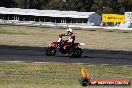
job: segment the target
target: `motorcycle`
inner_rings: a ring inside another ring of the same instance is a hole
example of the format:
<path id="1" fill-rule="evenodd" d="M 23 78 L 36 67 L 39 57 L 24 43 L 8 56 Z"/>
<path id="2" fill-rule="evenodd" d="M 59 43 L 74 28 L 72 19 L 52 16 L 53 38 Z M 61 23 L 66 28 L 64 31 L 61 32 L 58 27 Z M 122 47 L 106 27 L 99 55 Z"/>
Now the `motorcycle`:
<path id="1" fill-rule="evenodd" d="M 57 48 L 58 48 L 62 55 L 63 54 L 67 54 L 72 56 L 73 57 L 81 57 L 81 56 L 83 52 L 81 48 L 79 48 L 79 46 L 84 45 L 86 44 L 82 43 L 75 43 L 65 49 L 64 48 L 65 45 L 67 45 L 67 41 L 69 40 L 64 40 L 61 38 L 60 42 L 52 42 L 50 43 L 48 48 L 46 50 L 46 55 L 49 56 L 54 56 L 56 54 Z M 59 35 L 59 37 L 63 37 L 61 36 Z"/>

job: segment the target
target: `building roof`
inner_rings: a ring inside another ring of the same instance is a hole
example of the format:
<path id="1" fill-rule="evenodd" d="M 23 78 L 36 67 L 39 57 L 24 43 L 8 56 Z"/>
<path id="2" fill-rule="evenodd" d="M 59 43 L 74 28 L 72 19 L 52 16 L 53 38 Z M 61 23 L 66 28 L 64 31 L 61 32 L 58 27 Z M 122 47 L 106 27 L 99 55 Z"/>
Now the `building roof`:
<path id="1" fill-rule="evenodd" d="M 29 15 L 38 16 L 42 16 L 57 17 L 62 17 L 77 18 L 87 18 L 91 15 L 95 13 L 96 12 L 84 12 L 70 11 L 66 11 L 52 10 L 42 10 L 30 9 L 26 9 L 14 8 L 10 8 L 0 7 L 0 14 L 10 14 L 25 15 Z"/>

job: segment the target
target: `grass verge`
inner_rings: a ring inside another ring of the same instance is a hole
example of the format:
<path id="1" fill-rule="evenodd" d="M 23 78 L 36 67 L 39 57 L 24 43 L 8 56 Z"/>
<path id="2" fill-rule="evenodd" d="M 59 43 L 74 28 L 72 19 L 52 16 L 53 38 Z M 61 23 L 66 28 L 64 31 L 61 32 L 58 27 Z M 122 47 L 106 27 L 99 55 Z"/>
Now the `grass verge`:
<path id="1" fill-rule="evenodd" d="M 26 63 L 2 63 L 1 61 L 0 66 L 0 88 L 82 88 L 79 83 L 78 80 L 78 79 L 81 75 L 81 67 L 85 67 L 89 72 L 91 77 L 91 79 L 131 79 L 132 81 L 132 68 L 130 67 L 109 66 L 104 66 L 90 65 L 86 65 L 68 64 L 59 64 L 55 63 L 49 64 L 44 64 Z M 120 88 L 132 88 L 132 86 L 120 86 Z M 109 86 L 111 87 L 106 86 L 108 88 L 119 88 L 116 86 Z M 95 88 L 95 86 L 91 86 L 87 88 Z M 102 88 L 102 87 L 103 86 L 96 86 L 98 88 Z M 103 88 L 106 88 L 105 87 L 104 85 Z"/>
<path id="2" fill-rule="evenodd" d="M 0 26 L 0 45 L 10 45 L 27 46 L 42 46 L 47 47 L 49 43 L 53 41 L 57 41 L 58 39 L 58 35 L 66 32 L 65 31 L 65 30 L 61 28 L 62 29 L 56 28 L 51 28 L 33 27 L 19 26 L 1 25 Z M 84 30 L 80 29 L 78 30 L 74 30 L 74 31 L 76 35 L 76 42 L 81 42 L 86 44 L 86 46 L 82 46 L 82 48 L 94 49 L 105 50 L 117 50 L 128 51 L 132 51 L 132 32 L 130 31 L 112 30 L 112 31 L 108 29 L 109 30 L 95 29 L 93 32 L 93 29 L 86 29 Z"/>

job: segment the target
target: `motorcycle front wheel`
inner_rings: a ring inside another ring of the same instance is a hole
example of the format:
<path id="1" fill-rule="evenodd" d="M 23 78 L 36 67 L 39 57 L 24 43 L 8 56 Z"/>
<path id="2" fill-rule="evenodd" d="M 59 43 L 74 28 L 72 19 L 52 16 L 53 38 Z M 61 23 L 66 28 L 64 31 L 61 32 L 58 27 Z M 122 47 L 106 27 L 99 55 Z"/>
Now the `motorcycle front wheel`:
<path id="1" fill-rule="evenodd" d="M 46 50 L 46 55 L 49 56 L 53 56 L 57 53 L 56 52 L 55 48 L 51 47 L 48 47 Z"/>

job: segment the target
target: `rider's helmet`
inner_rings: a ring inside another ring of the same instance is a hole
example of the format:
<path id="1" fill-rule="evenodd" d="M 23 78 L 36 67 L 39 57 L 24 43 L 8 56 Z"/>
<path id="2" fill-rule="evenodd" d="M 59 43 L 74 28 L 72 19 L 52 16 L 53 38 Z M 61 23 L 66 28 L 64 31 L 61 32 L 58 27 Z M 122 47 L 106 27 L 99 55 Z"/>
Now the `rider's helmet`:
<path id="1" fill-rule="evenodd" d="M 65 31 L 69 32 L 73 32 L 73 29 L 71 28 L 69 28 Z"/>

